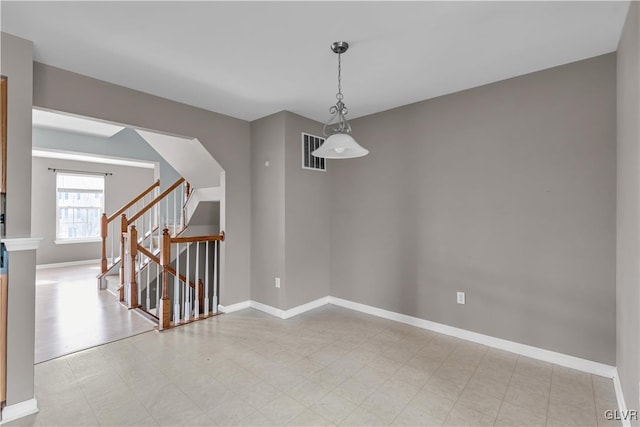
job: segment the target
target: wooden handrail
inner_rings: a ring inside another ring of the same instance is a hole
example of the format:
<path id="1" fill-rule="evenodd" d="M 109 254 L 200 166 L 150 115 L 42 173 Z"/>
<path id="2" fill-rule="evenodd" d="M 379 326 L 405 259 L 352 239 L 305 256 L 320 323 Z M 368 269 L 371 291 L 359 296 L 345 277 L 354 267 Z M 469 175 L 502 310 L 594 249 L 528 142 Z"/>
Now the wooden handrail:
<path id="1" fill-rule="evenodd" d="M 169 194 L 185 181 L 185 178 L 181 178 L 163 192 L 135 214 L 128 220 L 129 224 L 133 223 L 145 213 L 149 210 L 161 200 Z"/>
<path id="2" fill-rule="evenodd" d="M 225 241 L 225 232 L 221 231 L 219 235 L 203 236 L 181 237 L 171 237 L 170 240 L 171 243 L 192 243 L 196 242 L 219 241 Z"/>
<path id="3" fill-rule="evenodd" d="M 160 186 L 160 180 L 157 180 L 150 186 L 136 197 L 126 204 L 113 214 L 107 217 L 107 223 L 109 223 L 124 213 L 128 209 L 148 194 L 156 187 Z"/>

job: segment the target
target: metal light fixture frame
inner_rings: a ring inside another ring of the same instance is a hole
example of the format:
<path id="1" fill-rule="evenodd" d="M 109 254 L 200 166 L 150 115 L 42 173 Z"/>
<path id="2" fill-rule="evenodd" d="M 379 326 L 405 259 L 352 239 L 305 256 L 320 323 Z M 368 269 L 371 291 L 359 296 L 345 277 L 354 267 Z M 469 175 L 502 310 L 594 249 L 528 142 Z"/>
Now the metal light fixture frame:
<path id="1" fill-rule="evenodd" d="M 321 146 L 311 154 L 316 157 L 337 159 L 344 158 L 354 158 L 366 155 L 370 152 L 358 144 L 351 135 L 352 131 L 351 126 L 345 116 L 348 114 L 348 110 L 343 101 L 344 96 L 342 92 L 341 77 L 341 55 L 347 51 L 349 47 L 348 43 L 344 41 L 338 41 L 331 44 L 331 50 L 338 55 L 338 91 L 336 95 L 337 103 L 329 108 L 331 116 L 329 120 L 324 124 L 323 131 L 323 135 L 328 138 Z"/>

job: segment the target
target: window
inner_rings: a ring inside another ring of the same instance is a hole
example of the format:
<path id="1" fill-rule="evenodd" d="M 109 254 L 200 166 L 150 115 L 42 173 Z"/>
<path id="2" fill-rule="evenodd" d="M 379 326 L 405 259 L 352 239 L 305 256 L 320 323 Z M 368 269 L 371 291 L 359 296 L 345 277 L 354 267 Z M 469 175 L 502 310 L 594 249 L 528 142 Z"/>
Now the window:
<path id="1" fill-rule="evenodd" d="M 56 243 L 62 243 L 78 241 L 87 241 L 100 240 L 100 223 L 101 215 L 104 210 L 104 176 L 75 174 L 56 173 Z"/>

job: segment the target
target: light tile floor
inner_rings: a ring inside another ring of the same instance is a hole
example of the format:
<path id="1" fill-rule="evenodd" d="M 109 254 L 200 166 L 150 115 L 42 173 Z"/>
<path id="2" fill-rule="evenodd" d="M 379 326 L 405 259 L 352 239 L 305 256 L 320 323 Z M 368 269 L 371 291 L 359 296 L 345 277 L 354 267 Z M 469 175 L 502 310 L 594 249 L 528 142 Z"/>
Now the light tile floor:
<path id="1" fill-rule="evenodd" d="M 99 265 L 84 265 L 86 266 L 63 267 L 43 269 L 36 272 L 36 324 L 35 357 L 36 364 L 44 361 L 155 329 L 154 324 L 121 305 L 114 295 L 105 290 L 97 290 L 96 276 L 99 272 Z"/>
<path id="2" fill-rule="evenodd" d="M 194 426 L 236 425 L 257 426 L 286 425 L 420 426 L 429 425 L 606 425 L 603 410 L 617 408 L 611 380 L 561 367 L 420 329 L 331 306 L 325 306 L 292 319 L 281 320 L 251 309 L 216 317 L 160 333 L 150 332 L 36 365 L 36 392 L 41 412 L 8 425 L 171 425 Z"/>

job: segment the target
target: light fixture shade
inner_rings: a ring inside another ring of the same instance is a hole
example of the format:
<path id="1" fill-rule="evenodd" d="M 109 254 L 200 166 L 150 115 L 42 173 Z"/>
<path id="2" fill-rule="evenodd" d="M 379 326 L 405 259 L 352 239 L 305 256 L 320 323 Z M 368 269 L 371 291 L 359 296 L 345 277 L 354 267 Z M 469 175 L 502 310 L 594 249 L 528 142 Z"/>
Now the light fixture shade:
<path id="1" fill-rule="evenodd" d="M 314 155 L 312 156 L 329 159 L 340 159 L 361 157 L 366 155 L 370 152 L 358 144 L 350 134 L 344 133 L 336 133 L 329 136 L 321 146 L 310 154 Z"/>

